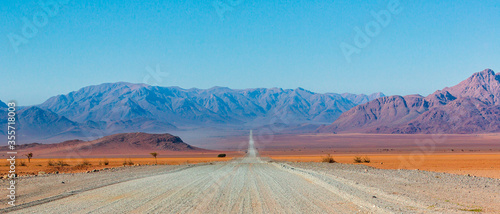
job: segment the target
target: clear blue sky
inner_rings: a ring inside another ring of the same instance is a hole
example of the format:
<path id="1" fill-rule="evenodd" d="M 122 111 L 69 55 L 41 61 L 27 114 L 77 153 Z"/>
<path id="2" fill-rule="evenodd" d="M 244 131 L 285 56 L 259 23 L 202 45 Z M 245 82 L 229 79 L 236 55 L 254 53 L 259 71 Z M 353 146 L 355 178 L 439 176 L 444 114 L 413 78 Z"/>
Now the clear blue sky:
<path id="1" fill-rule="evenodd" d="M 487 1 L 419 1 L 401 2 L 402 12 L 392 15 L 391 21 L 358 53 L 352 55 L 350 64 L 340 49 L 340 43 L 354 44 L 355 27 L 363 28 L 374 19 L 369 11 L 387 10 L 390 0 L 376 1 L 303 0 L 292 1 L 264 0 L 241 0 L 231 7 L 228 0 L 220 0 L 221 4 L 232 9 L 219 16 L 212 0 L 170 1 L 81 1 L 71 0 L 44 24 L 37 28 L 38 33 L 19 46 L 16 54 L 8 35 L 16 34 L 22 36 L 23 16 L 32 21 L 34 15 L 46 14 L 36 0 L 17 0 L 0 2 L 0 65 L 1 81 L 0 100 L 7 101 L 15 98 L 21 105 L 37 104 L 54 95 L 67 93 L 85 86 L 109 82 L 123 81 L 137 83 L 146 81 L 163 86 L 209 88 L 213 86 L 226 86 L 232 88 L 276 87 L 289 88 L 302 87 L 315 92 L 341 92 L 364 93 L 380 92 L 403 95 L 417 93 L 426 95 L 438 89 L 453 85 L 475 73 L 488 67 L 500 73 L 500 4 L 499 0 Z M 151 78 L 146 66 L 156 70 L 156 65 L 160 65 L 160 70 L 169 75 L 160 79 Z M 43 16 L 37 20 L 43 24 Z"/>

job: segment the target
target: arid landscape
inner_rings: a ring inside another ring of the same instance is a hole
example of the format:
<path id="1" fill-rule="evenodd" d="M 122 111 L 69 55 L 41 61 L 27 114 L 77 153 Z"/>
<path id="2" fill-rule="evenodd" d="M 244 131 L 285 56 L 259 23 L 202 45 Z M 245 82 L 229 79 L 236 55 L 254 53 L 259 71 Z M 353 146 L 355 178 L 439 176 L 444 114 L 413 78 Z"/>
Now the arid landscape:
<path id="1" fill-rule="evenodd" d="M 500 203 L 497 197 L 500 186 L 500 179 L 485 178 L 410 170 L 383 170 L 361 165 L 330 163 L 295 163 L 275 161 L 267 158 L 261 158 L 255 147 L 255 142 L 251 133 L 245 157 L 223 162 L 207 163 L 192 165 L 164 165 L 133 167 L 126 167 L 89 173 L 50 175 L 43 175 L 18 179 L 24 184 L 19 191 L 23 203 L 15 207 L 3 206 L 3 210 L 15 213 L 39 213 L 60 212 L 77 213 L 100 212 L 122 212 L 157 213 L 165 209 L 176 213 L 211 212 L 235 212 L 239 213 L 260 212 L 267 213 L 300 212 L 379 213 L 403 212 L 434 213 L 455 213 L 472 211 L 494 213 L 500 211 Z M 36 189 L 37 194 L 31 193 Z"/>
<path id="2" fill-rule="evenodd" d="M 499 0 L 465 1 L 411 1 L 389 0 L 357 1 L 278 1 L 213 0 L 205 1 L 105 1 L 19 0 L 1 2 L 0 70 L 0 140 L 0 213 L 44 213 L 49 214 L 100 213 L 190 213 L 216 214 L 237 213 L 381 213 L 500 213 L 500 42 Z"/>

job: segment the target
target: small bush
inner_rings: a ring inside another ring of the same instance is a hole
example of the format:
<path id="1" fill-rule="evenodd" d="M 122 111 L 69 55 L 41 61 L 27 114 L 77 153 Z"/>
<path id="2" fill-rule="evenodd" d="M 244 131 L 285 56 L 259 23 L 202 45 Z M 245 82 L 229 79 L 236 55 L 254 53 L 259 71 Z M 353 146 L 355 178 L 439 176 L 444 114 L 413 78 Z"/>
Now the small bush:
<path id="1" fill-rule="evenodd" d="M 99 165 L 109 165 L 109 162 L 106 158 L 105 160 L 99 161 Z"/>
<path id="2" fill-rule="evenodd" d="M 24 161 L 20 161 L 19 164 L 21 166 L 27 166 L 25 162 Z"/>
<path id="3" fill-rule="evenodd" d="M 354 163 L 362 163 L 362 158 L 358 156 L 355 156 L 354 159 Z"/>
<path id="4" fill-rule="evenodd" d="M 226 157 L 226 154 L 219 154 L 217 157 L 221 158 Z"/>
<path id="5" fill-rule="evenodd" d="M 93 165 L 87 160 L 83 160 L 81 164 L 81 165 L 88 166 Z"/>
<path id="6" fill-rule="evenodd" d="M 56 162 L 56 166 L 60 167 L 69 166 L 71 166 L 62 160 L 60 160 Z"/>
<path id="7" fill-rule="evenodd" d="M 134 162 L 131 161 L 131 159 L 127 159 L 129 160 L 124 160 L 123 164 L 124 166 L 129 165 L 134 165 Z"/>
<path id="8" fill-rule="evenodd" d="M 365 156 L 362 161 L 365 163 L 370 163 L 371 162 L 370 158 L 369 158 L 366 156 Z"/>
<path id="9" fill-rule="evenodd" d="M 327 156 L 322 158 L 322 162 L 329 163 L 336 163 L 336 162 L 333 157 L 329 154 Z"/>
<path id="10" fill-rule="evenodd" d="M 82 162 L 76 165 L 75 164 L 75 169 L 81 169 L 88 168 L 86 167 L 93 165 L 87 160 L 83 160 Z"/>
<path id="11" fill-rule="evenodd" d="M 58 167 L 71 166 L 62 160 L 57 161 L 49 160 L 47 165 L 53 167 Z"/>

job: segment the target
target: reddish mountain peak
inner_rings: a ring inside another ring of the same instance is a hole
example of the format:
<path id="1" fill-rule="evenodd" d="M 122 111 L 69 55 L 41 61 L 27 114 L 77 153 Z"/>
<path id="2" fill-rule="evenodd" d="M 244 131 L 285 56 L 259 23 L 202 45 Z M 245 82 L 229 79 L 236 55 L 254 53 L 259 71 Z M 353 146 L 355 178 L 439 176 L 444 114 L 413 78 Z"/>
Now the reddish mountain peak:
<path id="1" fill-rule="evenodd" d="M 355 132 L 404 133 L 465 133 L 498 132 L 500 128 L 500 85 L 500 75 L 490 69 L 486 69 L 473 75 L 455 86 L 439 90 L 424 98 L 417 95 L 383 97 L 356 107 L 344 113 L 330 125 L 321 128 L 317 131 L 334 132 L 342 131 Z"/>
<path id="2" fill-rule="evenodd" d="M 493 77 L 495 74 L 495 72 L 491 69 L 484 69 L 483 71 L 475 73 L 473 76 L 475 75 L 490 76 L 492 75 Z"/>
<path id="3" fill-rule="evenodd" d="M 443 89 L 443 92 L 448 92 L 456 97 L 466 97 L 475 98 L 486 103 L 491 104 L 496 104 L 500 103 L 500 75 L 495 74 L 494 70 L 488 69 L 476 73 L 467 79 L 463 81 L 457 85 L 452 87 Z"/>

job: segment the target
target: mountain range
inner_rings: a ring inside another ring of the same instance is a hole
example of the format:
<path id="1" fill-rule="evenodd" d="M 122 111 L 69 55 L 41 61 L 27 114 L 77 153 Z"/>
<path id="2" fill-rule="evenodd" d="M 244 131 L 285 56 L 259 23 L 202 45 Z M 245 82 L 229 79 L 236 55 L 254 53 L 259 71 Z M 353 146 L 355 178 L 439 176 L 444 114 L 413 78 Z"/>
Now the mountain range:
<path id="1" fill-rule="evenodd" d="M 236 128 L 243 129 L 257 127 L 278 123 L 292 127 L 312 125 L 309 129 L 314 130 L 322 124 L 328 124 L 335 120 L 344 112 L 355 106 L 386 95 L 379 93 L 367 95 L 324 93 L 316 93 L 300 88 L 295 89 L 265 88 L 236 90 L 222 87 L 215 87 L 208 89 L 184 89 L 177 87 L 164 87 L 118 82 L 85 87 L 77 91 L 52 97 L 40 105 L 24 107 L 18 113 L 19 140 L 23 142 L 37 142 L 60 141 L 74 138 L 89 140 L 116 133 L 135 132 L 165 133 L 174 130 L 182 130 L 209 127 Z M 1 115 L 0 120 L 6 122 L 5 114 Z"/>
<path id="2" fill-rule="evenodd" d="M 456 133 L 460 134 L 496 132 L 500 132 L 500 75 L 489 68 L 473 75 L 455 86 L 445 88 L 425 97 L 419 95 L 397 96 L 382 97 L 357 106 L 345 112 L 335 121 L 330 125 L 319 128 L 318 132 L 344 132 L 395 133 L 411 134 L 422 133 L 426 134 L 441 133 Z"/>
<path id="3" fill-rule="evenodd" d="M 237 90 L 223 87 L 215 87 L 208 89 L 184 89 L 177 87 L 163 87 L 121 82 L 89 86 L 67 94 L 55 96 L 38 105 L 18 108 L 18 142 L 24 143 L 35 142 L 58 142 L 71 139 L 91 140 L 118 133 L 137 132 L 160 133 L 208 128 L 208 132 L 215 129 L 238 130 L 268 128 L 275 132 L 287 131 L 291 133 L 312 132 L 388 133 L 392 134 L 441 133 L 483 133 L 500 131 L 500 75 L 489 68 L 473 75 L 455 86 L 439 90 L 429 95 L 386 96 L 381 93 L 366 95 L 326 93 L 316 93 L 300 88 L 295 89 L 263 88 Z M 5 126 L 7 121 L 6 104 L 0 101 L 0 125 Z M 0 135 L 6 135 L 5 130 L 0 130 Z"/>

